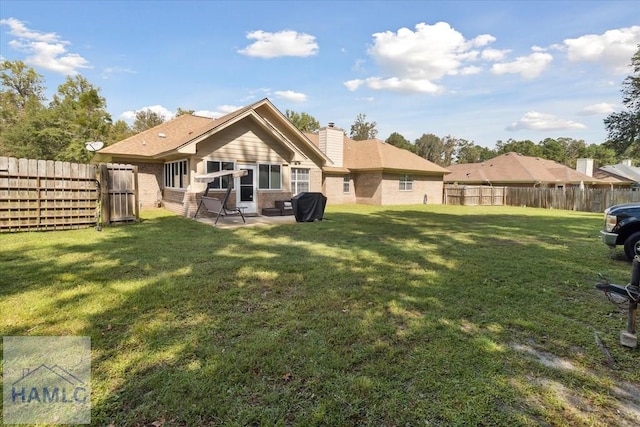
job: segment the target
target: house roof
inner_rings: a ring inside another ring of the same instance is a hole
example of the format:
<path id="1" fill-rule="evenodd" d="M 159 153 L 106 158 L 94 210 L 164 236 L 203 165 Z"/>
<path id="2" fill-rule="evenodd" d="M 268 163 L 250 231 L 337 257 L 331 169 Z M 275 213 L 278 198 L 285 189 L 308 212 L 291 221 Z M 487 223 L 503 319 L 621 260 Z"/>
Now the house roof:
<path id="1" fill-rule="evenodd" d="M 452 173 L 444 176 L 444 182 L 477 183 L 524 183 L 545 184 L 568 183 L 576 184 L 582 183 L 596 183 L 601 181 L 556 162 L 536 157 L 525 156 L 514 152 L 510 152 L 480 163 L 459 164 L 448 166 Z"/>
<path id="2" fill-rule="evenodd" d="M 413 153 L 407 150 L 396 147 L 377 139 L 372 139 L 361 141 L 355 141 L 345 137 L 344 152 L 344 165 L 350 169 L 359 170 L 389 170 L 418 172 L 432 174 L 447 174 L 448 170 Z"/>
<path id="3" fill-rule="evenodd" d="M 621 181 L 633 182 L 640 183 L 640 168 L 631 166 L 627 164 L 621 163 L 622 164 L 611 165 L 600 167 L 599 170 L 604 172 L 603 177 L 608 176 L 614 175 L 616 178 L 620 178 Z"/>
<path id="4" fill-rule="evenodd" d="M 165 152 L 173 150 L 214 127 L 216 120 L 210 118 L 185 114 L 146 130 L 114 144 L 99 150 L 99 154 L 111 154 L 126 155 L 146 157 L 155 157 Z"/>
<path id="5" fill-rule="evenodd" d="M 264 112 L 266 107 L 273 113 L 272 118 L 282 116 L 281 125 L 290 127 L 292 131 L 300 136 L 298 143 L 305 144 L 327 163 L 332 163 L 319 149 L 308 141 L 277 109 L 267 98 L 215 119 L 186 114 L 173 119 L 100 150 L 97 154 L 104 154 L 146 158 L 160 158 L 176 152 L 195 153 L 195 144 L 224 128 L 243 118 L 251 116 L 257 121 L 260 126 L 271 131 L 272 135 L 292 151 L 302 154 L 296 144 L 291 141 L 257 110 Z"/>
<path id="6" fill-rule="evenodd" d="M 322 168 L 327 172 L 341 172 L 373 170 L 389 170 L 427 174 L 446 174 L 448 170 L 413 153 L 407 150 L 399 148 L 378 139 L 373 139 L 358 141 L 353 140 L 343 135 L 343 168 L 329 167 Z M 319 134 L 305 133 L 307 137 L 314 145 L 319 146 Z"/>

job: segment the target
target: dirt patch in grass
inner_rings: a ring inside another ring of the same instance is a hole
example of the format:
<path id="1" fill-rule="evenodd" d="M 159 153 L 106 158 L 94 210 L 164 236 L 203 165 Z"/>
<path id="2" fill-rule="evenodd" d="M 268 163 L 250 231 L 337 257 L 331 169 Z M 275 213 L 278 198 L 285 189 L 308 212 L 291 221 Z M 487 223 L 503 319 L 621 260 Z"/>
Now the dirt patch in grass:
<path id="1" fill-rule="evenodd" d="M 601 421 L 606 418 L 610 418 L 613 425 L 624 427 L 634 427 L 640 425 L 640 386 L 625 382 L 619 382 L 609 387 L 609 398 L 604 401 L 600 398 L 596 399 L 593 392 L 587 386 L 580 392 L 563 384 L 563 375 L 555 375 L 555 380 L 541 375 L 529 375 L 530 386 L 540 389 L 542 394 L 554 396 L 551 400 L 557 402 L 552 410 L 562 412 L 563 419 L 574 420 L 579 424 L 593 425 L 596 419 Z M 547 368 L 591 379 L 595 388 L 599 377 L 598 373 L 579 367 L 571 361 L 548 352 L 537 349 L 535 343 L 524 344 L 520 343 L 511 343 L 510 348 Z M 534 406 L 542 405 L 538 399 L 532 398 Z M 603 412 L 608 414 L 603 417 Z"/>

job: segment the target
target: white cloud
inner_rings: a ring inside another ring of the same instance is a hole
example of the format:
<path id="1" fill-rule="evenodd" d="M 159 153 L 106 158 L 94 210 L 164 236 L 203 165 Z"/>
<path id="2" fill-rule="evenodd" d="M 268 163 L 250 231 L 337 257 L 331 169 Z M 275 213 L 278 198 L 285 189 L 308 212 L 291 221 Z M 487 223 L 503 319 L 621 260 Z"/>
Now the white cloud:
<path id="1" fill-rule="evenodd" d="M 17 38 L 8 43 L 10 47 L 28 54 L 23 62 L 35 67 L 39 67 L 65 75 L 73 75 L 77 74 L 79 69 L 86 68 L 92 68 L 87 60 L 78 54 L 74 53 L 68 53 L 66 47 L 71 43 L 62 39 L 55 33 L 44 33 L 27 28 L 25 23 L 14 18 L 10 18 L 0 20 L 0 25 L 5 25 L 9 27 L 9 33 Z"/>
<path id="2" fill-rule="evenodd" d="M 462 75 L 473 75 L 482 72 L 482 67 L 476 66 L 468 66 L 461 69 L 460 68 L 459 74 Z"/>
<path id="3" fill-rule="evenodd" d="M 443 92 L 444 88 L 431 82 L 430 80 L 424 79 L 401 79 L 397 77 L 393 77 L 385 79 L 378 77 L 371 77 L 363 80 L 352 80 L 344 83 L 348 90 L 354 91 L 362 85 L 366 85 L 369 89 L 376 90 L 386 90 L 404 93 L 420 93 L 437 94 Z"/>
<path id="4" fill-rule="evenodd" d="M 271 58 L 287 56 L 305 57 L 317 54 L 319 48 L 314 36 L 307 34 L 289 30 L 272 33 L 259 30 L 247 33 L 247 38 L 257 40 L 245 48 L 237 52 L 248 56 L 264 58 Z"/>
<path id="5" fill-rule="evenodd" d="M 583 129 L 587 127 L 584 124 L 560 118 L 550 114 L 546 114 L 533 111 L 526 113 L 521 119 L 509 125 L 506 129 L 511 131 L 524 130 L 553 131 L 577 129 Z"/>
<path id="6" fill-rule="evenodd" d="M 105 79 L 109 79 L 112 75 L 117 74 L 135 74 L 137 73 L 133 70 L 128 68 L 120 67 L 106 67 L 103 71 L 101 76 Z"/>
<path id="7" fill-rule="evenodd" d="M 150 106 L 143 107 L 137 110 L 132 110 L 124 112 L 119 116 L 124 119 L 133 121 L 136 117 L 136 113 L 142 111 L 151 111 L 157 114 L 162 117 L 165 121 L 171 119 L 175 116 L 175 113 L 160 105 L 154 105 Z"/>
<path id="8" fill-rule="evenodd" d="M 475 46 L 484 45 L 494 40 L 492 36 L 484 35 L 468 42 L 463 35 L 444 22 L 440 22 L 432 25 L 422 23 L 415 25 L 415 32 L 407 28 L 401 28 L 396 33 L 389 31 L 373 34 L 374 44 L 368 51 L 386 73 L 401 78 L 436 80 L 457 70 L 465 60 L 473 59 L 479 53 L 470 49 Z"/>
<path id="9" fill-rule="evenodd" d="M 295 102 L 303 102 L 307 100 L 307 95 L 302 93 L 291 91 L 292 90 L 289 90 L 285 91 L 276 91 L 274 92 L 277 97 L 290 101 Z"/>
<path id="10" fill-rule="evenodd" d="M 206 110 L 198 110 L 194 112 L 194 115 L 205 117 L 216 118 L 221 117 L 225 115 L 238 110 L 243 107 L 231 105 L 222 105 L 217 107 L 216 111 Z"/>
<path id="11" fill-rule="evenodd" d="M 615 105 L 608 103 L 596 103 L 598 104 L 593 104 L 585 107 L 580 113 L 582 115 L 600 115 L 609 114 L 615 111 Z"/>
<path id="12" fill-rule="evenodd" d="M 500 61 L 504 59 L 510 51 L 511 50 L 501 50 L 490 48 L 486 49 L 484 49 L 481 53 L 481 58 L 488 61 Z"/>
<path id="13" fill-rule="evenodd" d="M 574 62 L 592 62 L 601 64 L 606 67 L 611 68 L 617 73 L 622 74 L 627 74 L 630 70 L 628 67 L 640 41 L 640 26 L 634 26 L 630 27 L 611 30 L 599 35 L 595 34 L 586 35 L 573 39 L 564 39 L 564 46 L 566 47 L 569 61 Z"/>
<path id="14" fill-rule="evenodd" d="M 444 21 L 431 25 L 420 23 L 413 29 L 401 28 L 396 31 L 386 31 L 373 34 L 373 45 L 368 49 L 368 53 L 380 67 L 382 76 L 343 82 L 349 91 L 355 91 L 363 85 L 373 90 L 385 90 L 412 93 L 423 93 L 436 94 L 445 91 L 436 81 L 448 75 L 463 75 L 477 74 L 484 68 L 477 64 L 477 60 L 494 61 L 496 57 L 502 58 L 499 50 L 483 49 L 488 53 L 483 57 L 479 49 L 492 43 L 497 39 L 489 34 L 483 34 L 469 40 Z M 358 65 L 357 70 L 362 71 Z"/>
<path id="15" fill-rule="evenodd" d="M 520 74 L 523 78 L 530 79 L 538 77 L 547 67 L 553 58 L 549 53 L 535 52 L 531 54 L 532 55 L 519 57 L 515 60 L 511 62 L 499 63 L 494 64 L 491 69 L 494 74 L 502 75 L 503 74 Z"/>
<path id="16" fill-rule="evenodd" d="M 343 83 L 348 90 L 350 91 L 354 91 L 356 90 L 365 83 L 365 81 L 361 79 L 353 79 L 355 80 L 350 80 Z"/>

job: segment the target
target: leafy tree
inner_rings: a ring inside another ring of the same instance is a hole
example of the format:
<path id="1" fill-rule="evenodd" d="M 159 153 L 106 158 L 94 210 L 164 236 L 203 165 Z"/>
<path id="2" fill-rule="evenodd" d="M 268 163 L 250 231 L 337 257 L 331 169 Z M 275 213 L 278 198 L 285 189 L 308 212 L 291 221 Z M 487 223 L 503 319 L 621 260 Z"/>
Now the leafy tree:
<path id="1" fill-rule="evenodd" d="M 29 114 L 6 130 L 3 134 L 3 139 L 10 156 L 38 159 L 53 160 L 62 160 L 61 154 L 65 151 L 73 137 L 72 130 L 64 119 L 59 115 L 55 109 L 43 108 Z"/>
<path id="2" fill-rule="evenodd" d="M 143 131 L 154 127 L 161 124 L 165 121 L 165 117 L 160 114 L 155 112 L 148 109 L 144 109 L 136 112 L 136 117 L 132 127 L 133 133 L 139 133 Z"/>
<path id="3" fill-rule="evenodd" d="M 88 162 L 93 154 L 85 149 L 85 144 L 89 141 L 103 141 L 107 138 L 111 124 L 111 117 L 106 110 L 106 100 L 99 93 L 99 89 L 93 86 L 87 79 L 80 75 L 66 77 L 66 81 L 58 87 L 58 91 L 54 96 L 49 108 L 54 112 L 65 125 L 69 139 L 64 150 L 56 155 L 56 160 L 62 160 L 78 162 Z"/>
<path id="4" fill-rule="evenodd" d="M 13 150 L 18 142 L 8 137 L 11 132 L 11 128 L 27 118 L 30 114 L 34 114 L 44 108 L 44 95 L 43 77 L 32 69 L 27 67 L 22 61 L 1 61 L 0 66 L 0 155 L 15 156 Z"/>
<path id="5" fill-rule="evenodd" d="M 529 140 L 518 141 L 510 139 L 505 143 L 500 140 L 496 142 L 496 153 L 499 155 L 504 154 L 510 152 L 515 152 L 526 156 L 537 157 L 542 157 L 541 148 L 533 142 Z"/>
<path id="6" fill-rule="evenodd" d="M 640 44 L 631 61 L 632 73 L 623 82 L 623 104 L 626 109 L 625 111 L 613 113 L 603 120 L 608 134 L 608 140 L 605 144 L 606 147 L 614 149 L 617 154 L 622 157 L 638 157 L 640 149 Z"/>
<path id="7" fill-rule="evenodd" d="M 442 160 L 443 143 L 440 137 L 433 134 L 423 134 L 420 138 L 416 139 L 414 143 L 415 149 L 416 154 L 432 162 L 437 163 L 441 162 Z"/>
<path id="8" fill-rule="evenodd" d="M 393 132 L 385 141 L 387 143 L 396 147 L 410 151 L 414 152 L 414 146 L 403 136 L 397 132 Z"/>
<path id="9" fill-rule="evenodd" d="M 194 114 L 195 110 L 189 110 L 183 109 L 179 107 L 176 112 L 175 116 L 178 117 L 182 115 L 189 114 L 191 115 Z"/>
<path id="10" fill-rule="evenodd" d="M 561 143 L 554 139 L 550 138 L 547 138 L 539 143 L 541 157 L 546 159 L 555 161 L 559 163 L 566 164 L 566 154 L 565 149 Z"/>
<path id="11" fill-rule="evenodd" d="M 376 128 L 377 124 L 376 122 L 367 122 L 365 114 L 359 113 L 354 123 L 351 127 L 350 132 L 350 138 L 357 141 L 360 140 L 365 140 L 372 139 L 376 138 L 378 132 Z"/>
<path id="12" fill-rule="evenodd" d="M 459 144 L 459 140 L 449 135 L 442 138 L 442 148 L 441 161 L 436 163 L 442 166 L 448 166 L 452 164 Z"/>
<path id="13" fill-rule="evenodd" d="M 456 159 L 458 164 L 467 163 L 477 163 L 496 157 L 496 152 L 486 147 L 479 146 L 471 142 L 462 139 L 459 140 L 456 155 Z"/>
<path id="14" fill-rule="evenodd" d="M 616 153 L 613 149 L 609 148 L 604 145 L 593 144 L 586 147 L 584 155 L 580 157 L 589 158 L 594 159 L 594 167 L 599 167 L 603 166 L 616 164 L 618 162 Z"/>
<path id="15" fill-rule="evenodd" d="M 134 133 L 126 122 L 122 120 L 118 120 L 110 127 L 108 135 L 104 141 L 106 145 L 110 145 L 114 143 L 125 139 L 135 134 Z"/>
<path id="16" fill-rule="evenodd" d="M 37 73 L 31 68 L 27 67 L 23 61 L 4 61 L 0 63 L 0 81 L 2 88 L 0 91 L 0 101 L 2 108 L 2 114 L 1 118 L 10 122 L 14 122 L 19 119 L 18 115 L 22 114 L 30 107 L 40 108 L 43 106 L 44 96 L 43 76 Z"/>
<path id="17" fill-rule="evenodd" d="M 300 113 L 286 109 L 285 114 L 286 116 L 296 128 L 302 132 L 313 133 L 317 132 L 320 128 L 320 124 L 314 117 L 304 112 Z"/>

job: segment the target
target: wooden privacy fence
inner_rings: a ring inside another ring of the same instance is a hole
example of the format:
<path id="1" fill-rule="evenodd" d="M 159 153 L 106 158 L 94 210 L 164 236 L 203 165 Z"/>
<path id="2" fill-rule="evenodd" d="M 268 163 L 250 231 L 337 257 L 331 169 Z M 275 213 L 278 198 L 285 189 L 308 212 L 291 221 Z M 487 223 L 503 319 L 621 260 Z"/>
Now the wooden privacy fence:
<path id="1" fill-rule="evenodd" d="M 618 204 L 625 203 L 640 202 L 640 191 L 631 189 L 591 188 L 581 189 L 577 187 L 559 188 L 537 187 L 501 187 L 479 186 L 446 186 L 444 192 L 444 203 L 455 205 L 497 205 L 520 206 L 592 212 L 602 212 L 608 207 Z"/>
<path id="2" fill-rule="evenodd" d="M 505 187 L 479 186 L 445 186 L 444 191 L 444 203 L 451 205 L 462 205 L 471 206 L 484 205 L 505 205 Z"/>
<path id="3" fill-rule="evenodd" d="M 137 196 L 137 170 L 134 166 L 109 164 L 93 165 L 54 161 L 0 157 L 0 232 L 7 232 L 31 230 L 58 230 L 89 227 L 96 225 L 105 225 L 119 221 L 134 221 L 138 219 Z"/>

